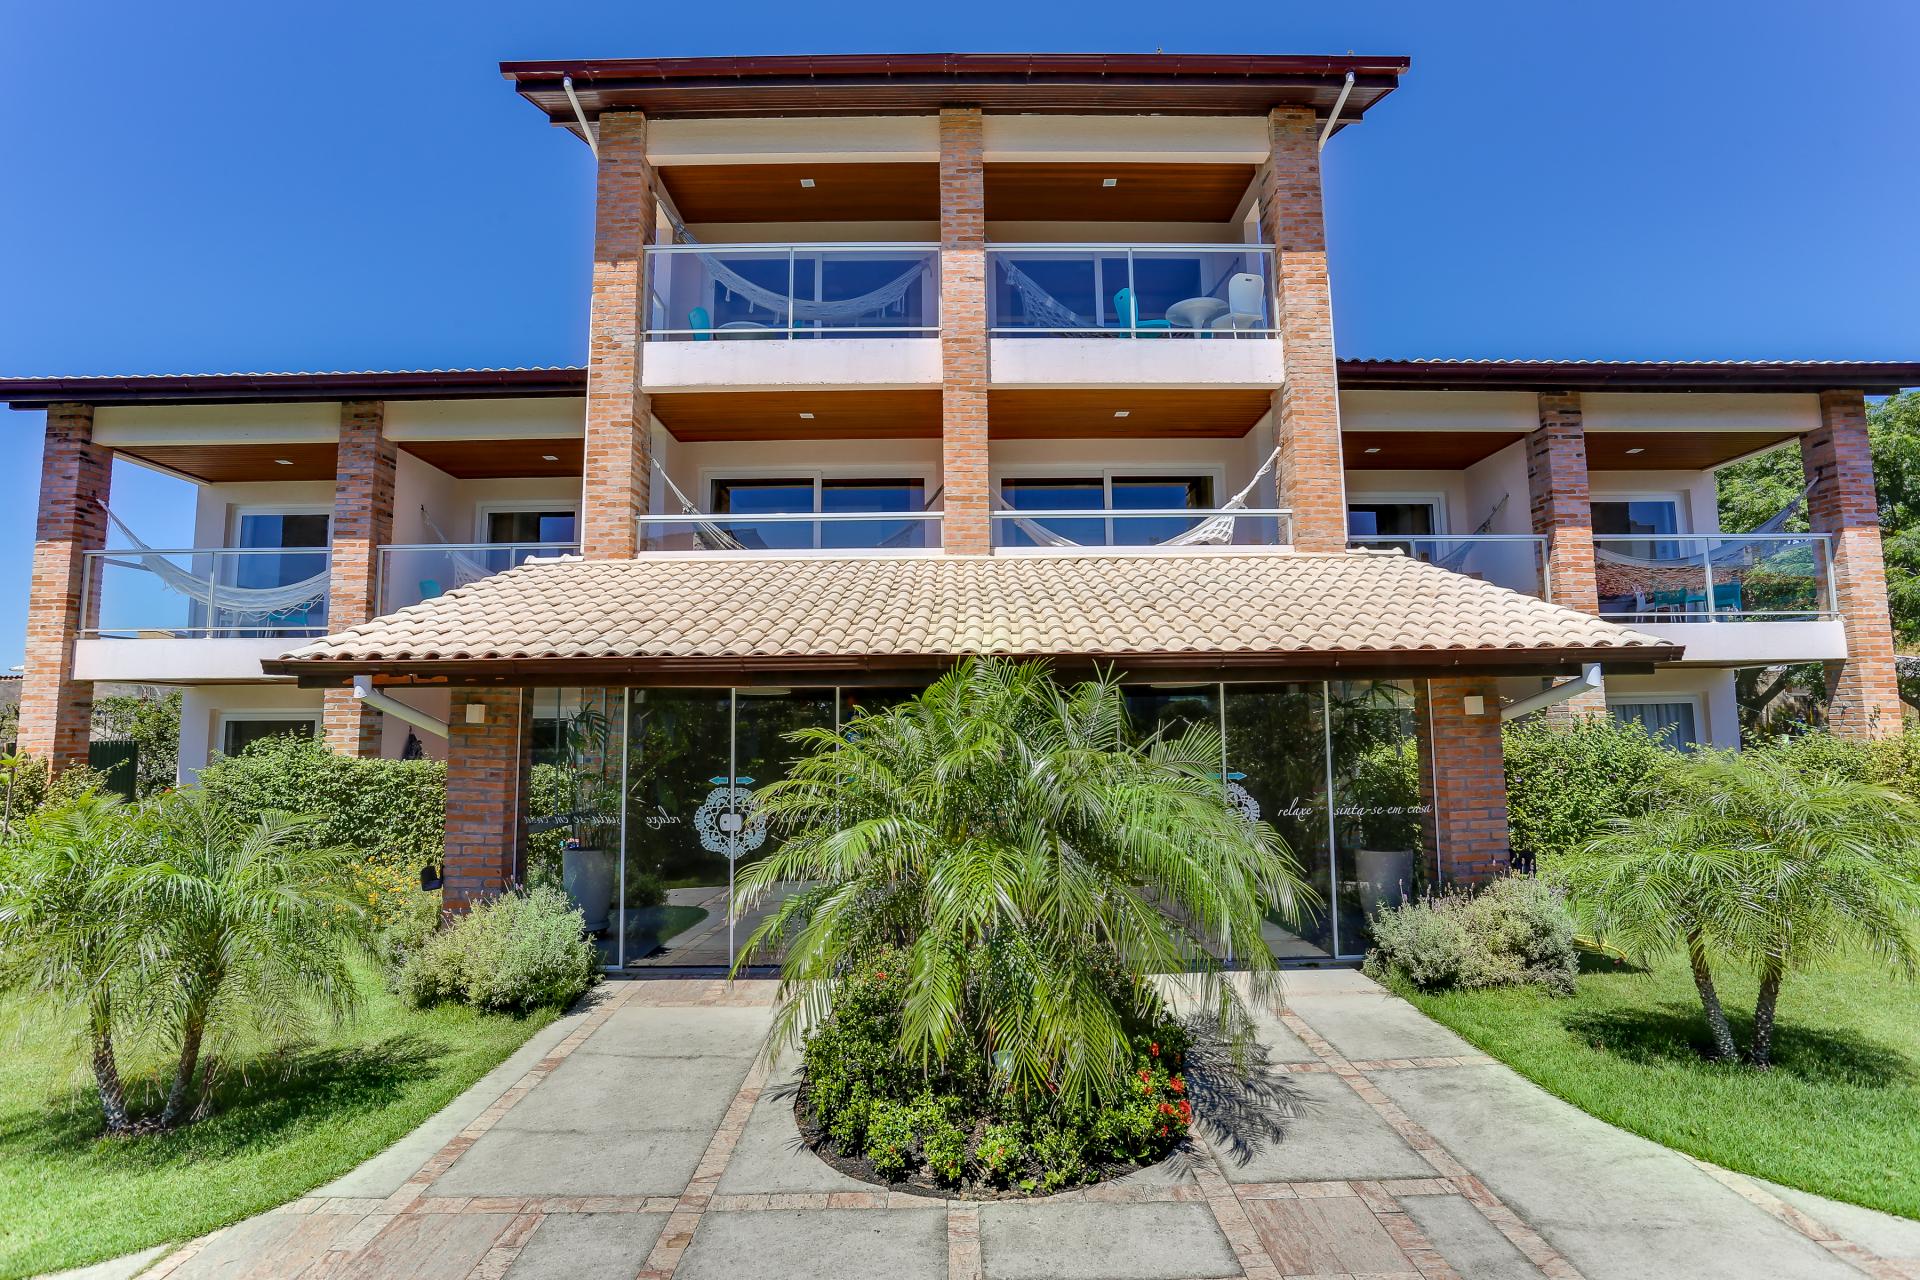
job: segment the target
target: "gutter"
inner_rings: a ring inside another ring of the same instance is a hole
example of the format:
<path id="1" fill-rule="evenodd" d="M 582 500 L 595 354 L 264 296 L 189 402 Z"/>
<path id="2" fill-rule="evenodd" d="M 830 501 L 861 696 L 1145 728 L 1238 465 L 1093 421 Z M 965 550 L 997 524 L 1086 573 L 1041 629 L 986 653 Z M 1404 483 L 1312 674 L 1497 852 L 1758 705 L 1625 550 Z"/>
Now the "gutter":
<path id="1" fill-rule="evenodd" d="M 1602 685 L 1601 665 L 1595 661 L 1584 664 L 1581 675 L 1575 679 L 1552 686 L 1542 692 L 1501 707 L 1500 715 L 1502 722 L 1510 722 L 1542 709 L 1563 703 L 1578 695 L 1600 689 Z"/>
<path id="2" fill-rule="evenodd" d="M 444 739 L 449 737 L 449 723 L 441 720 L 376 690 L 371 675 L 356 675 L 353 679 L 353 695 L 361 703 L 391 715 L 400 720 Z"/>

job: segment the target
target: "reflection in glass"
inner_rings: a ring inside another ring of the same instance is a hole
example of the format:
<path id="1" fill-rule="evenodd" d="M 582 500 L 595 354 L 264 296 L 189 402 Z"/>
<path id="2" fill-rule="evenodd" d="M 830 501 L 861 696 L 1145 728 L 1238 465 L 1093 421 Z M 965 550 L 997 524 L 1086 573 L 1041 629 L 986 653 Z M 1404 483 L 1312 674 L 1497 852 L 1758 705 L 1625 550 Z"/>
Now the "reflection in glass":
<path id="1" fill-rule="evenodd" d="M 626 842 L 624 863 L 623 962 L 627 965 L 726 965 L 730 958 L 726 944 L 727 844 L 717 818 L 731 810 L 732 691 L 725 689 L 647 689 L 630 689 L 627 722 Z"/>
<path id="2" fill-rule="evenodd" d="M 1281 960 L 1332 956 L 1334 949 L 1331 916 L 1324 906 L 1331 884 L 1326 805 L 1327 780 L 1321 682 L 1225 686 L 1226 756 L 1229 798 L 1276 829 L 1299 864 L 1303 879 L 1319 893 L 1323 906 L 1292 926 L 1270 915 L 1266 929 L 1269 946 Z"/>
<path id="3" fill-rule="evenodd" d="M 1357 680 L 1331 682 L 1328 687 L 1331 766 L 1335 798 L 1337 945 L 1341 955 L 1363 954 L 1370 941 L 1368 921 L 1377 911 L 1425 893 L 1429 886 L 1422 836 L 1425 808 L 1421 790 L 1414 687 L 1405 681 Z"/>
<path id="4" fill-rule="evenodd" d="M 531 885 L 560 885 L 580 910 L 606 964 L 614 963 L 617 952 L 615 909 L 620 849 L 620 691 L 600 688 L 527 689 L 530 765 L 528 780 L 525 879 Z"/>

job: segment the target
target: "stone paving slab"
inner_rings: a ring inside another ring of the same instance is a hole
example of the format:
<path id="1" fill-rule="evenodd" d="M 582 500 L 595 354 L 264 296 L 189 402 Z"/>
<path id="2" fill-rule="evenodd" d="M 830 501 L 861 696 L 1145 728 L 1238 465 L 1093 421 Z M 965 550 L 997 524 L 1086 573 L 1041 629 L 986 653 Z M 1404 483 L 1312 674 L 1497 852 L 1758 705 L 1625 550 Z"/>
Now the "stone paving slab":
<path id="1" fill-rule="evenodd" d="M 630 1004 L 618 1010 L 578 1052 L 584 1054 L 676 1059 L 685 1057 L 749 1055 L 760 1048 L 772 1026 L 772 1008 L 735 1008 L 644 1007 Z"/>
<path id="2" fill-rule="evenodd" d="M 1376 1073 L 1372 1081 L 1397 1104 L 1415 1116 L 1461 1161 L 1592 1280 L 1643 1280 L 1650 1276 L 1786 1280 L 1857 1277 L 1858 1271 L 1745 1201 L 1678 1154 L 1594 1119 L 1501 1066 Z"/>
<path id="3" fill-rule="evenodd" d="M 986 1280 L 1193 1280 L 1241 1275 L 1234 1252 L 1205 1203 L 1122 1204 L 997 1202 L 984 1204 L 978 1209 L 981 1258 Z"/>
<path id="4" fill-rule="evenodd" d="M 947 1213 L 944 1207 L 893 1211 L 805 1210 L 705 1214 L 675 1273 L 675 1280 L 791 1280 L 810 1271 L 839 1280 L 898 1280 L 946 1275 L 948 1251 Z"/>
<path id="5" fill-rule="evenodd" d="M 1476 1048 L 1403 1001 L 1376 987 L 1374 994 L 1298 994 L 1289 1007 L 1343 1055 L 1353 1060 L 1396 1059 L 1476 1055 Z"/>
<path id="6" fill-rule="evenodd" d="M 1244 1200 L 1244 1208 L 1267 1254 L 1283 1275 L 1385 1275 L 1414 1273 L 1414 1266 L 1372 1212 L 1357 1196 L 1318 1198 L 1252 1198 Z"/>
<path id="7" fill-rule="evenodd" d="M 1401 1197 L 1400 1203 L 1454 1269 L 1471 1280 L 1541 1280 L 1542 1272 L 1530 1262 L 1462 1195 L 1422 1195 Z"/>
<path id="8" fill-rule="evenodd" d="M 1862 1206 L 1837 1201 L 1754 1178 L 1755 1183 L 1828 1229 L 1863 1245 L 1886 1258 L 1903 1260 L 1914 1275 L 1920 1276 L 1920 1221 L 1893 1215 Z"/>
<path id="9" fill-rule="evenodd" d="M 1250 1183 L 1424 1177 L 1434 1172 L 1430 1164 L 1336 1075 L 1323 1073 L 1288 1075 L 1284 1082 L 1293 1100 L 1288 1106 L 1288 1118 L 1283 1121 L 1284 1136 L 1277 1142 L 1259 1144 L 1242 1153 L 1227 1152 L 1222 1142 L 1222 1171 L 1230 1183 Z"/>
<path id="10" fill-rule="evenodd" d="M 756 1103 L 717 1190 L 722 1194 L 796 1193 L 817 1192 L 872 1192 L 877 1188 L 839 1172 L 803 1146 L 794 1113 L 793 1083 L 791 1079 L 764 1091 Z"/>
<path id="11" fill-rule="evenodd" d="M 639 1130 L 602 1129 L 549 1131 L 496 1129 L 479 1138 L 429 1189 L 434 1197 L 490 1195 L 589 1196 L 677 1195 L 685 1189 L 710 1139 L 711 1129 Z"/>
<path id="12" fill-rule="evenodd" d="M 550 1214 L 542 1222 L 507 1271 L 505 1280 L 631 1280 L 644 1264 L 667 1221 L 666 1214 L 604 1213 Z"/>
<path id="13" fill-rule="evenodd" d="M 730 1056 L 636 1059 L 628 1056 L 576 1052 L 496 1123 L 496 1130 L 597 1130 L 712 1129 L 720 1121 L 751 1066 L 755 1049 L 749 1048 Z"/>
<path id="14" fill-rule="evenodd" d="M 154 1261 L 170 1251 L 170 1246 L 160 1245 L 131 1254 L 87 1266 L 45 1275 L 41 1280 L 131 1280 L 149 1267 Z"/>

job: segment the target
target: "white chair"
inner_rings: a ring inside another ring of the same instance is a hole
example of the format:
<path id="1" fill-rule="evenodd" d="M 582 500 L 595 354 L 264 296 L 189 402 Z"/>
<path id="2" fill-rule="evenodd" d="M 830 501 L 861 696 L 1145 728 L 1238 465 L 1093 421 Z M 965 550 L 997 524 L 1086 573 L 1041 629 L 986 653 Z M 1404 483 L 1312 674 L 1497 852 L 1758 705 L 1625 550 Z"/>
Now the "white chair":
<path id="1" fill-rule="evenodd" d="M 1253 273 L 1237 273 L 1228 280 L 1228 312 L 1213 321 L 1211 328 L 1215 331 L 1230 331 L 1251 330 L 1260 326 L 1263 318 L 1263 304 L 1264 284 L 1262 277 Z"/>

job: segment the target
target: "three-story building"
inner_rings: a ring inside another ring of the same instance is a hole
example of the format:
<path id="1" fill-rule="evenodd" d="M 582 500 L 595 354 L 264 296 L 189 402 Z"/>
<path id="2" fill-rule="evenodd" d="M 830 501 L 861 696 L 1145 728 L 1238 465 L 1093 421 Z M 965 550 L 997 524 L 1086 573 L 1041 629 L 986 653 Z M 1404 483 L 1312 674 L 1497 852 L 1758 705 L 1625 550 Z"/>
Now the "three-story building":
<path id="1" fill-rule="evenodd" d="M 1863 398 L 1920 382 L 1920 364 L 1423 361 L 1338 358 L 1334 352 L 1319 155 L 1397 86 L 1404 58 L 1259 56 L 906 55 L 505 64 L 502 72 L 533 105 L 594 150 L 598 179 L 587 365 L 580 368 L 6 380 L 0 398 L 49 414 L 20 743 L 60 763 L 84 757 L 91 685 L 108 679 L 183 687 L 182 775 L 274 732 L 319 733 L 340 752 L 444 757 L 449 772 L 445 899 L 454 908 L 527 877 L 562 877 L 615 965 L 726 963 L 750 926 L 725 901 L 732 870 L 768 849 L 750 798 L 792 752 L 782 734 L 885 704 L 972 652 L 1047 658 L 1064 673 L 1119 669 L 1142 728 L 1209 722 L 1223 731 L 1222 784 L 1235 805 L 1278 826 L 1326 900 L 1304 927 L 1272 926 L 1272 945 L 1290 958 L 1357 954 L 1369 910 L 1430 886 L 1485 878 L 1509 862 L 1499 726 L 1531 712 L 1633 717 L 1683 743 L 1737 744 L 1734 669 L 1791 660 L 1827 663 L 1836 731 L 1871 736 L 1900 725 Z M 1803 450 L 1810 533 L 1717 528 L 1714 468 L 1793 440 Z M 192 480 L 198 494 L 192 547 L 149 547 L 109 509 L 114 457 Z"/>

